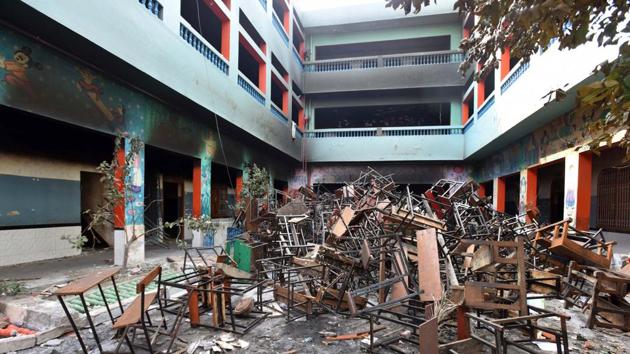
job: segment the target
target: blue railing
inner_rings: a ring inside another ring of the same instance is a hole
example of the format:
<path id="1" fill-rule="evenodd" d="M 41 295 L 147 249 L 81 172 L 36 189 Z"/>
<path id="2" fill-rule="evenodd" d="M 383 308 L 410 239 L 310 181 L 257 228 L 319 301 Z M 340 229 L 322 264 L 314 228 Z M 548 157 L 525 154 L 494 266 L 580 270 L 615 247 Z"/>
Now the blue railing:
<path id="1" fill-rule="evenodd" d="M 473 126 L 475 118 L 475 115 L 471 115 L 466 123 L 463 128 L 463 133 L 465 133 Z"/>
<path id="2" fill-rule="evenodd" d="M 264 105 L 266 100 L 265 99 L 265 98 L 258 90 L 239 74 L 237 81 L 238 85 L 240 86 L 255 99 L 255 100 Z"/>
<path id="3" fill-rule="evenodd" d="M 510 86 L 516 82 L 519 78 L 529 67 L 529 62 L 522 62 L 518 68 L 511 73 L 501 86 L 501 92 L 502 94 L 509 89 Z"/>
<path id="4" fill-rule="evenodd" d="M 141 4 L 154 15 L 160 19 L 164 18 L 163 17 L 163 7 L 161 3 L 160 3 L 156 0 L 139 0 L 140 5 Z"/>
<path id="5" fill-rule="evenodd" d="M 201 40 L 189 29 L 185 25 L 180 23 L 180 36 L 186 41 L 195 49 L 216 66 L 220 70 L 228 76 L 229 71 L 229 67 L 228 63 L 219 56 L 213 49 L 208 46 Z"/>
<path id="6" fill-rule="evenodd" d="M 478 118 L 481 119 L 488 110 L 494 105 L 495 99 L 494 95 L 485 101 L 483 105 L 478 112 Z"/>
<path id="7" fill-rule="evenodd" d="M 273 25 L 280 34 L 283 39 L 283 40 L 288 47 L 289 42 L 289 38 L 282 25 L 279 21 L 275 13 L 273 13 L 272 18 Z"/>
<path id="8" fill-rule="evenodd" d="M 329 129 L 320 129 L 304 132 L 304 136 L 307 138 L 342 138 L 365 137 L 394 136 L 419 136 L 442 135 L 458 135 L 463 134 L 463 130 L 462 126 L 433 126 L 429 127 L 405 127 L 367 128 L 351 128 Z"/>
<path id="9" fill-rule="evenodd" d="M 259 1 L 261 5 L 265 11 L 266 13 L 267 9 L 267 1 L 265 0 L 259 0 Z"/>
<path id="10" fill-rule="evenodd" d="M 279 120 L 284 123 L 288 123 L 288 119 L 282 111 L 277 108 L 276 107 L 274 104 L 271 104 L 271 111 L 274 116 Z"/>
<path id="11" fill-rule="evenodd" d="M 386 67 L 395 67 L 418 66 L 441 64 L 459 63 L 463 61 L 463 53 L 459 51 L 446 51 L 442 52 L 433 52 L 398 55 L 376 56 L 316 61 L 305 64 L 305 71 L 310 72 L 319 72 L 342 71 L 368 69 Z"/>
<path id="12" fill-rule="evenodd" d="M 293 56 L 296 61 L 300 66 L 303 70 L 304 68 L 304 64 L 302 61 L 302 59 L 295 48 L 294 46 L 292 49 Z"/>

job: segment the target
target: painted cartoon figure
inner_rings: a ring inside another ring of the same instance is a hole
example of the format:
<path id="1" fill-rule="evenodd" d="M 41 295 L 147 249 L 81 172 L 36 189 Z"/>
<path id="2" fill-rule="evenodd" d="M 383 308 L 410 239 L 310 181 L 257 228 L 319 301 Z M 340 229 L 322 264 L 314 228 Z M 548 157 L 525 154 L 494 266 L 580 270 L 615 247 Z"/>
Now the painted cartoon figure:
<path id="1" fill-rule="evenodd" d="M 34 92 L 29 79 L 27 73 L 30 68 L 34 68 L 41 71 L 44 67 L 39 63 L 33 61 L 31 56 L 32 52 L 31 48 L 24 46 L 14 52 L 13 60 L 6 60 L 2 57 L 0 57 L 0 68 L 3 68 L 7 72 L 3 80 L 10 85 L 18 88 L 24 91 L 29 95 L 33 96 Z"/>
<path id="2" fill-rule="evenodd" d="M 105 105 L 101 98 L 102 90 L 95 82 L 98 77 L 88 69 L 79 67 L 77 69 L 81 76 L 81 80 L 77 81 L 77 89 L 86 93 L 88 97 L 92 100 L 96 107 L 105 117 L 110 122 L 122 122 L 125 111 L 123 106 L 116 107 L 111 109 Z"/>

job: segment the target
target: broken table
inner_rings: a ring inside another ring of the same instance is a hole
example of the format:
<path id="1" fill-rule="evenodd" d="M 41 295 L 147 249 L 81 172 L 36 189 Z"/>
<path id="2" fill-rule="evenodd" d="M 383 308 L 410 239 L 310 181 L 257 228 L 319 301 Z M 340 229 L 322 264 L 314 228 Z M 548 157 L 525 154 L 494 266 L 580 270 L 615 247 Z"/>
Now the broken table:
<path id="1" fill-rule="evenodd" d="M 121 267 L 114 267 L 91 273 L 82 278 L 72 282 L 54 292 L 60 302 L 65 313 L 78 339 L 84 353 L 88 353 L 86 346 L 80 334 L 79 330 L 66 305 L 63 299 L 66 296 L 79 296 L 86 316 L 95 340 L 100 352 L 103 353 L 102 347 L 84 296 L 87 291 L 98 286 L 100 293 L 105 305 L 110 318 L 113 324 L 115 320 L 112 313 L 102 288 L 101 284 L 111 279 L 121 314 L 124 310 L 119 295 L 115 280 L 115 275 L 120 271 Z"/>

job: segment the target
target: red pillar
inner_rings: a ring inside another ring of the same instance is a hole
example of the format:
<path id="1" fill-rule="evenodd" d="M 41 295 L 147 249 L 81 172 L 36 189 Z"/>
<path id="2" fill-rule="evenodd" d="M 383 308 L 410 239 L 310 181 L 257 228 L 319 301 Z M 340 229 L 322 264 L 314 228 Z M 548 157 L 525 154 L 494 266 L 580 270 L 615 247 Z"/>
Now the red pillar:
<path id="1" fill-rule="evenodd" d="M 576 228 L 583 230 L 588 230 L 590 226 L 590 212 L 592 172 L 592 152 L 584 152 L 579 154 L 578 171 L 577 201 L 576 210 Z"/>
<path id="2" fill-rule="evenodd" d="M 501 56 L 500 69 L 500 77 L 502 81 L 507 75 L 511 69 L 510 64 L 510 50 L 509 48 L 505 48 L 502 52 Z"/>
<path id="3" fill-rule="evenodd" d="M 479 189 L 478 187 L 477 194 L 481 197 L 486 197 L 486 193 L 485 186 L 483 184 L 479 184 Z"/>
<path id="4" fill-rule="evenodd" d="M 243 176 L 241 175 L 236 178 L 235 195 L 236 193 L 235 197 L 237 202 L 240 202 L 241 196 L 241 194 L 243 190 Z"/>
<path id="5" fill-rule="evenodd" d="M 526 184 L 527 182 L 526 199 L 526 205 L 537 206 L 537 168 L 529 168 L 527 171 L 527 179 Z"/>
<path id="6" fill-rule="evenodd" d="M 125 151 L 124 146 L 124 141 L 121 141 L 121 145 L 116 154 L 116 158 L 118 165 L 118 167 L 115 172 L 115 178 L 116 180 L 115 185 L 119 192 L 124 192 L 124 168 L 126 161 Z M 125 203 L 124 199 L 117 202 L 114 208 L 114 225 L 115 229 L 125 229 Z"/>
<path id="7" fill-rule="evenodd" d="M 192 217 L 199 217 L 201 214 L 201 162 L 198 158 L 194 163 L 193 170 L 193 190 L 192 213 Z"/>

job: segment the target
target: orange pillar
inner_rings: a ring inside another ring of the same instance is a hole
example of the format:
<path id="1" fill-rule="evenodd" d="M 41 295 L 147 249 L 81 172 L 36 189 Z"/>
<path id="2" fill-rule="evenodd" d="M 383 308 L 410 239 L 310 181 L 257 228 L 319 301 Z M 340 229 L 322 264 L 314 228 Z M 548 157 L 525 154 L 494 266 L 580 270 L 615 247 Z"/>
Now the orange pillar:
<path id="1" fill-rule="evenodd" d="M 115 178 L 116 180 L 115 185 L 119 192 L 124 192 L 124 185 L 125 181 L 123 180 L 124 168 L 126 161 L 125 151 L 124 146 L 124 140 L 123 140 L 120 147 L 116 153 L 116 159 L 119 167 L 115 170 Z M 117 202 L 114 208 L 114 225 L 115 229 L 125 229 L 125 204 L 124 200 Z"/>
<path id="2" fill-rule="evenodd" d="M 576 228 L 583 230 L 588 230 L 590 226 L 591 190 L 592 174 L 592 153 L 590 152 L 584 152 L 579 154 L 578 163 L 578 179 L 577 196 L 576 219 Z"/>
<path id="3" fill-rule="evenodd" d="M 266 64 L 263 60 L 262 62 L 259 62 L 259 78 L 258 87 L 262 92 L 266 94 Z"/>
<path id="4" fill-rule="evenodd" d="M 221 46 L 220 50 L 222 55 L 227 59 L 229 60 L 230 56 L 230 21 L 228 20 L 224 20 L 221 25 Z"/>
<path id="5" fill-rule="evenodd" d="M 483 105 L 485 98 L 485 84 L 483 80 L 482 80 L 477 83 L 477 108 L 481 107 Z"/>
<path id="6" fill-rule="evenodd" d="M 494 201 L 494 206 L 497 211 L 501 212 L 505 212 L 505 190 L 506 192 L 505 183 L 505 177 L 499 177 L 494 179 L 494 186 L 493 186 L 495 190 L 493 194 L 495 196 Z"/>
<path id="7" fill-rule="evenodd" d="M 201 214 L 201 160 L 197 159 L 194 163 L 193 170 L 193 190 L 192 213 L 192 217 L 199 217 Z"/>
<path id="8" fill-rule="evenodd" d="M 526 199 L 526 203 L 533 206 L 537 206 L 537 168 L 528 168 L 527 171 L 527 178 Z"/>
<path id="9" fill-rule="evenodd" d="M 477 194 L 481 197 L 486 197 L 486 192 L 485 188 L 483 184 L 479 184 L 479 189 L 478 187 Z"/>
<path id="10" fill-rule="evenodd" d="M 468 104 L 467 106 L 465 99 L 462 103 L 462 125 L 466 124 L 469 118 L 470 114 Z"/>
<path id="11" fill-rule="evenodd" d="M 505 48 L 502 52 L 501 56 L 500 69 L 500 77 L 502 81 L 507 75 L 511 69 L 510 66 L 510 50 L 509 48 Z"/>
<path id="12" fill-rule="evenodd" d="M 235 196 L 237 202 L 240 202 L 241 198 L 241 194 L 243 190 L 243 176 L 241 175 L 236 178 L 236 182 L 235 191 L 236 195 Z"/>

